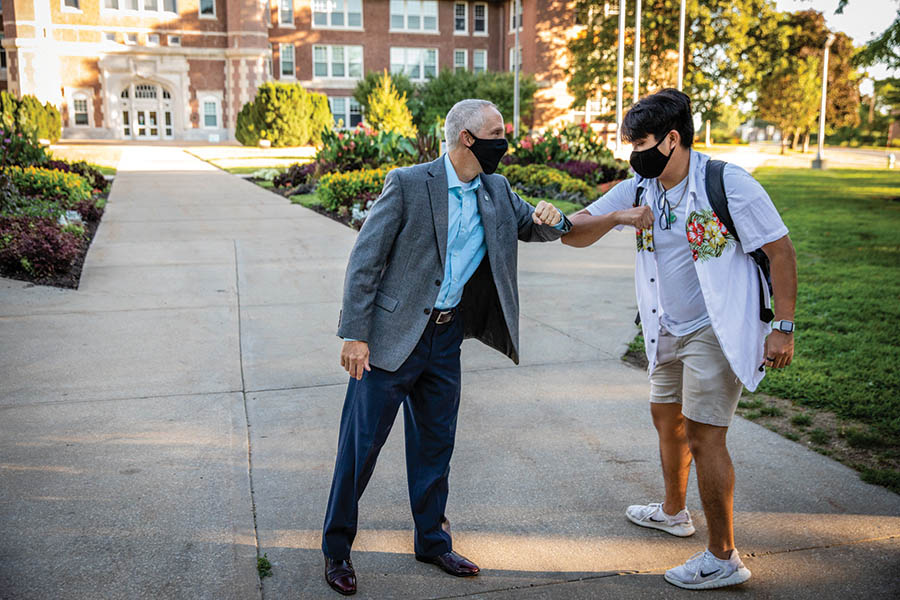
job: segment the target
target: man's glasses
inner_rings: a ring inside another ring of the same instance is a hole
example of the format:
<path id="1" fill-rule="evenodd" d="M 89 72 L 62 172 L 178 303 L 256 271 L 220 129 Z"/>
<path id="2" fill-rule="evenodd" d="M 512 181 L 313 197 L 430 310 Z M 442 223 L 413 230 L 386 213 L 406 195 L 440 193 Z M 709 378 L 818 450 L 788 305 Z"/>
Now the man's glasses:
<path id="1" fill-rule="evenodd" d="M 671 229 L 671 225 L 674 220 L 671 211 L 671 207 L 665 189 L 662 194 L 657 198 L 656 203 L 659 214 L 659 228 L 662 230 L 667 230 Z"/>

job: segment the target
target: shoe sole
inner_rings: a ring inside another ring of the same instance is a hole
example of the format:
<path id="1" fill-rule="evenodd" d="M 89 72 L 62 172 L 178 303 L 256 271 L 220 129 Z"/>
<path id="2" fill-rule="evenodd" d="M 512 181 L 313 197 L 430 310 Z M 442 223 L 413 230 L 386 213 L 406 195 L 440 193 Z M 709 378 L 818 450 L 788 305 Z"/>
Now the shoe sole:
<path id="1" fill-rule="evenodd" d="M 685 583 L 669 577 L 668 573 L 664 574 L 664 579 L 669 583 L 681 588 L 693 590 L 715 589 L 725 587 L 736 585 L 743 583 L 750 579 L 752 573 L 745 567 L 741 567 L 729 576 L 721 579 L 715 579 L 696 584 Z"/>
<path id="2" fill-rule="evenodd" d="M 643 521 L 634 518 L 626 512 L 626 518 L 631 522 L 639 526 L 660 530 L 677 537 L 687 537 L 691 536 L 696 532 L 695 528 L 691 524 L 689 530 L 679 526 L 679 528 L 668 526 L 662 523 L 657 523 L 650 521 Z"/>
<path id="3" fill-rule="evenodd" d="M 480 573 L 480 569 L 472 573 L 458 573 L 447 570 L 442 567 L 434 561 L 429 559 L 416 556 L 415 559 L 420 562 L 433 565 L 439 568 L 444 572 L 451 575 L 458 577 L 470 577 L 478 575 Z"/>

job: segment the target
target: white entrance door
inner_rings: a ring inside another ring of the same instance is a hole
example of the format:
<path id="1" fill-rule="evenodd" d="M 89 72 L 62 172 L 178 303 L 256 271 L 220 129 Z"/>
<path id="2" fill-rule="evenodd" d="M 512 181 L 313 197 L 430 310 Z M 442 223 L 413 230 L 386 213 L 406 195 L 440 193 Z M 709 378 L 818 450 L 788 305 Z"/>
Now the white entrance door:
<path id="1" fill-rule="evenodd" d="M 173 139 L 173 131 L 172 102 L 170 93 L 165 89 L 155 84 L 142 83 L 129 85 L 120 93 L 120 105 L 122 112 L 122 129 L 123 137 L 127 139 L 146 140 Z"/>

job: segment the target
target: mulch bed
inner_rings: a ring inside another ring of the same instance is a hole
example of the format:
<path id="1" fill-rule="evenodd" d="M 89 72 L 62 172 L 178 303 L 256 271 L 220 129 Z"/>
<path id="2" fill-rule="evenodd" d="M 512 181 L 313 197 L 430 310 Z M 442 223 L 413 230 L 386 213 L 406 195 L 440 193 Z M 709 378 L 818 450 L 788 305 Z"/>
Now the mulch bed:
<path id="1" fill-rule="evenodd" d="M 49 276 L 41 277 L 34 277 L 23 271 L 19 270 L 10 271 L 0 266 L 0 276 L 11 279 L 29 282 L 33 284 L 72 289 L 77 289 L 80 281 L 80 277 L 87 252 L 99 226 L 102 219 L 102 214 L 101 218 L 94 222 L 84 222 L 85 234 L 82 240 L 81 248 L 79 253 L 66 271 Z M 99 196 L 108 198 L 110 188 Z"/>

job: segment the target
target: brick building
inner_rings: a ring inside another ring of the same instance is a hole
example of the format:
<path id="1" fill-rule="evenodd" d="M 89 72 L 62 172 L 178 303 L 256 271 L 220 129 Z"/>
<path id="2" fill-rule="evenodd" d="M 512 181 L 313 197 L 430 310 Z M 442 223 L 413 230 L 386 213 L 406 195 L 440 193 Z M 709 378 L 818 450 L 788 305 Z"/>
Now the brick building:
<path id="1" fill-rule="evenodd" d="M 268 80 L 297 81 L 309 90 L 327 94 L 335 119 L 352 126 L 363 117 L 351 95 L 358 79 L 371 70 L 405 71 L 414 81 L 423 81 L 444 68 L 494 71 L 512 69 L 515 25 L 519 25 L 522 72 L 534 74 L 539 84 L 533 126 L 540 127 L 571 118 L 571 98 L 566 89 L 568 62 L 567 39 L 577 31 L 571 0 L 521 0 L 522 15 L 513 15 L 512 1 L 378 0 L 2 0 L 3 32 L 0 86 L 18 95 L 31 94 L 60 106 L 66 138 L 221 140 L 233 138 L 236 113 L 254 97 L 257 85 Z"/>

